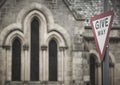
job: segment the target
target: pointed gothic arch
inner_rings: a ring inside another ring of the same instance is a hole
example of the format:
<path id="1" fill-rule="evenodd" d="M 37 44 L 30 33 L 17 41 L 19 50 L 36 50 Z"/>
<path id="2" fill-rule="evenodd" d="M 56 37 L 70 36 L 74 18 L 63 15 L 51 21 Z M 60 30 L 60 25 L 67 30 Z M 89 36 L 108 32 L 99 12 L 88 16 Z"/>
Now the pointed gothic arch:
<path id="1" fill-rule="evenodd" d="M 23 56 L 22 46 L 25 44 L 25 41 L 23 33 L 19 28 L 16 28 L 19 26 L 13 28 L 9 28 L 13 30 L 8 30 L 4 37 L 3 38 L 3 43 L 2 41 L 3 45 L 3 51 L 6 52 L 6 61 L 5 59 L 6 63 L 5 62 L 6 66 L 6 70 L 5 73 L 6 71 L 6 76 L 5 76 L 7 80 L 8 81 L 12 81 L 10 80 L 15 81 L 21 81 L 23 77 L 22 75 L 21 75 L 23 71 L 22 72 L 23 66 L 21 64 L 22 62 L 20 61 L 24 58 L 20 56 Z"/>
<path id="2" fill-rule="evenodd" d="M 38 81 L 39 79 L 39 25 L 40 27 L 39 19 L 37 17 L 33 17 L 32 21 L 31 22 L 31 29 L 30 27 L 31 31 L 30 38 L 31 39 L 30 43 L 31 41 L 30 45 L 31 49 L 30 47 L 30 63 L 31 61 L 30 68 L 30 80 L 33 81 Z"/>
<path id="3" fill-rule="evenodd" d="M 12 77 L 12 81 L 21 81 L 21 46 L 20 39 L 17 37 L 13 40 L 12 45 L 12 73 L 11 71 Z"/>
<path id="4" fill-rule="evenodd" d="M 100 58 L 98 54 L 95 50 L 90 50 L 90 84 L 95 85 L 101 85 L 101 63 Z"/>
<path id="5" fill-rule="evenodd" d="M 57 60 L 58 56 L 58 47 L 57 43 L 55 39 L 51 39 L 49 43 L 49 81 L 57 81 L 58 80 L 57 76 L 58 78 L 58 68 L 57 70 L 58 64 L 57 66 L 58 62 L 58 58 Z"/>
<path id="6" fill-rule="evenodd" d="M 101 64 L 100 58 L 97 52 L 93 50 L 90 51 L 90 57 L 91 55 L 93 59 L 94 57 L 95 62 L 91 63 L 96 65 L 92 65 L 94 66 L 98 66 L 97 67 L 96 69 L 91 69 L 94 70 L 94 73 L 93 78 L 95 78 L 91 81 L 95 82 L 93 84 L 97 85 L 95 84 L 100 85 L 101 85 L 101 77 L 102 79 L 101 72 L 101 67 L 102 69 Z M 109 76 L 110 80 L 110 85 L 114 85 L 114 77 L 115 73 L 114 68 L 115 62 L 115 58 L 111 52 L 109 52 L 109 61 L 110 59 L 109 66 L 109 70 L 110 78 Z M 96 71 L 97 73 L 98 74 L 95 73 Z M 97 80 L 95 80 L 96 77 Z M 91 78 L 92 78 L 92 77 L 91 76 Z"/>

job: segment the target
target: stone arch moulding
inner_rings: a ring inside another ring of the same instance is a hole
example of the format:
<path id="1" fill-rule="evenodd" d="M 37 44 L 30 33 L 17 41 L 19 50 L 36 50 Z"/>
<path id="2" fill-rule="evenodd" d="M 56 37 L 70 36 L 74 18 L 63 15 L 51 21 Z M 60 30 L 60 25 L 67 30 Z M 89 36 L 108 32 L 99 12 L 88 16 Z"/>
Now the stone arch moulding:
<path id="1" fill-rule="evenodd" d="M 101 61 L 98 53 L 94 50 L 90 50 L 89 54 L 90 52 L 90 56 L 92 54 L 94 54 L 97 60 L 97 63 L 101 63 Z"/>
<path id="2" fill-rule="evenodd" d="M 15 32 L 13 31 L 17 31 L 17 35 L 19 33 L 22 37 L 23 35 L 21 28 L 21 24 L 17 23 L 14 23 L 4 28 L 0 34 L 0 44 L 1 46 L 4 45 L 6 40 L 9 34 L 10 35 L 12 32 L 14 35 Z"/>
<path id="3" fill-rule="evenodd" d="M 98 62 L 99 63 L 101 63 L 100 57 L 98 53 L 94 50 L 90 50 L 90 52 L 88 53 L 96 55 Z M 110 52 L 109 51 L 109 55 L 113 64 L 115 64 L 115 59 L 114 55 Z"/>
<path id="4" fill-rule="evenodd" d="M 44 6 L 40 4 L 36 3 L 32 3 L 31 5 L 27 7 L 22 9 L 18 14 L 17 18 L 16 23 L 14 23 L 4 28 L 0 34 L 1 35 L 0 38 L 0 45 L 2 45 L 5 38 L 3 37 L 5 36 L 12 30 L 17 29 L 21 29 L 19 30 L 23 31 L 23 35 L 24 34 L 24 30 L 22 29 L 26 28 L 25 25 L 26 24 L 28 24 L 27 20 L 28 22 L 31 18 L 30 17 L 34 18 L 32 17 L 37 16 L 40 20 L 44 21 L 43 24 L 44 29 L 41 29 L 46 31 L 46 34 L 44 32 L 45 37 L 47 33 L 49 33 L 53 30 L 57 32 L 62 36 L 65 41 L 67 46 L 70 47 L 70 37 L 67 31 L 65 30 L 64 29 L 64 28 L 59 25 L 54 23 L 53 17 L 52 14 L 49 9 L 48 9 Z M 43 41 L 44 43 L 46 42 L 44 41 Z"/>
<path id="5" fill-rule="evenodd" d="M 67 46 L 70 47 L 70 37 L 68 33 L 63 27 L 59 25 L 54 23 L 54 20 L 52 14 L 48 8 L 47 8 L 43 5 L 36 3 L 32 3 L 31 5 L 25 8 L 24 8 L 19 12 L 16 22 L 22 24 L 23 28 L 23 33 L 24 31 L 25 36 L 27 36 L 26 32 L 28 32 L 25 30 L 30 30 L 25 28 L 30 28 L 29 24 L 31 23 L 32 18 L 36 17 L 40 20 L 40 24 L 42 28 L 40 28 L 40 31 L 42 35 L 41 42 L 42 42 L 41 45 L 45 45 L 45 40 L 46 40 L 45 38 L 48 34 L 49 33 L 53 30 L 60 34 L 63 38 L 66 43 Z M 42 39 L 43 38 L 45 39 Z"/>
<path id="6" fill-rule="evenodd" d="M 47 44 L 49 43 L 51 39 L 55 39 L 55 40 L 57 43 L 59 47 L 66 47 L 67 46 L 64 40 L 61 35 L 57 32 L 55 31 L 50 31 L 52 32 L 48 33 L 46 43 L 45 41 L 45 45 L 49 45 Z"/>
<path id="7" fill-rule="evenodd" d="M 109 54 L 111 61 L 111 63 L 115 65 L 116 61 L 115 62 L 115 57 L 109 50 Z"/>
<path id="8" fill-rule="evenodd" d="M 25 43 L 25 41 L 24 36 L 22 32 L 20 30 L 16 29 L 17 30 L 13 30 L 9 35 L 8 33 L 7 37 L 4 42 L 4 45 L 10 45 L 11 46 L 14 39 L 17 37 L 20 39 L 20 42 L 23 46 Z"/>
<path id="9" fill-rule="evenodd" d="M 51 27 L 54 22 L 52 14 L 48 8 L 47 8 L 43 5 L 37 3 L 33 3 L 29 6 L 27 6 L 27 7 L 22 9 L 19 13 L 17 17 L 17 22 L 22 23 L 27 15 L 31 12 L 35 10 L 36 10 L 43 14 L 45 17 L 49 27 L 51 24 Z"/>

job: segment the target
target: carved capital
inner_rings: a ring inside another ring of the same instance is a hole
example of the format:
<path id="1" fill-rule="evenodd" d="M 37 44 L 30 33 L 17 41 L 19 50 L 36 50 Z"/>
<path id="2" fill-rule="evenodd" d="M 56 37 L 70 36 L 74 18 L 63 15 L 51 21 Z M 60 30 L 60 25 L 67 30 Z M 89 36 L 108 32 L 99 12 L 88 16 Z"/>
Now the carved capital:
<path id="1" fill-rule="evenodd" d="M 61 51 L 65 51 L 63 50 L 68 49 L 68 47 L 59 47 L 60 52 Z"/>
<path id="2" fill-rule="evenodd" d="M 24 45 L 23 48 L 23 50 L 28 50 L 29 48 L 29 46 L 28 45 Z"/>
<path id="3" fill-rule="evenodd" d="M 114 67 L 114 63 L 110 62 L 109 65 L 110 67 Z"/>
<path id="4" fill-rule="evenodd" d="M 8 45 L 3 45 L 2 48 L 8 50 L 10 50 L 10 46 Z"/>
<path id="5" fill-rule="evenodd" d="M 41 50 L 47 50 L 47 46 L 41 46 Z"/>
<path id="6" fill-rule="evenodd" d="M 101 64 L 100 63 L 96 63 L 96 67 L 100 67 Z"/>

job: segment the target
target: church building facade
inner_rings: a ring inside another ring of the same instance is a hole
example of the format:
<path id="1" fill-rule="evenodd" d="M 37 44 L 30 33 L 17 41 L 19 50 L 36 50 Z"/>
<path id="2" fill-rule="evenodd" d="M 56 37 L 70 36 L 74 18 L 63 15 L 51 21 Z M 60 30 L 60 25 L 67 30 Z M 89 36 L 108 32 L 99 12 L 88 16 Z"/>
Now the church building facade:
<path id="1" fill-rule="evenodd" d="M 103 0 L 1 0 L 0 3 L 0 85 L 102 85 L 102 63 L 99 55 L 96 48 L 91 26 L 90 23 L 90 18 L 103 12 Z M 120 50 L 119 52 L 120 44 L 120 0 L 109 0 L 109 10 L 113 10 L 115 15 L 114 14 L 114 19 L 112 25 L 109 41 L 109 73 L 110 85 L 120 85 Z"/>

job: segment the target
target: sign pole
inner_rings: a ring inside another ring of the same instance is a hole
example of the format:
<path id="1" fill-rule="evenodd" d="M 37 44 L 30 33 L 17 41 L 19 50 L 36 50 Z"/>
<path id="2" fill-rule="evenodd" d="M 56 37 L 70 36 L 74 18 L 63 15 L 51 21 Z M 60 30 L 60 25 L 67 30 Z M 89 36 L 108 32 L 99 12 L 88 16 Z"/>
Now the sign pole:
<path id="1" fill-rule="evenodd" d="M 105 56 L 102 63 L 102 85 L 110 85 L 109 78 L 109 45 L 107 45 L 106 49 Z"/>
<path id="2" fill-rule="evenodd" d="M 105 53 L 104 58 L 102 62 L 102 85 L 110 85 L 109 76 L 109 40 L 108 38 L 108 43 L 107 44 Z M 104 11 L 105 13 L 108 9 L 108 0 L 104 0 Z"/>

